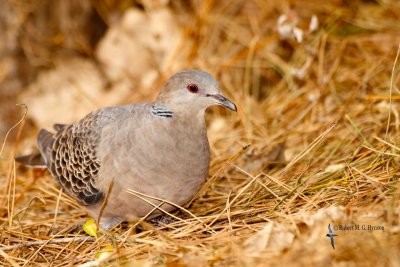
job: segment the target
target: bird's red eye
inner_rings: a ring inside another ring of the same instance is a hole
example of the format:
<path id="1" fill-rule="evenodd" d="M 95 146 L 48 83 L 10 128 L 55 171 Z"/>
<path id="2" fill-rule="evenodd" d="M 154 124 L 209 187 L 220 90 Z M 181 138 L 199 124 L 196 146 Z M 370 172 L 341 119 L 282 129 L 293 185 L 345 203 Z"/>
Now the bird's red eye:
<path id="1" fill-rule="evenodd" d="M 189 92 L 193 93 L 197 93 L 199 89 L 197 85 L 193 83 L 189 83 L 191 84 L 188 84 L 187 88 Z"/>

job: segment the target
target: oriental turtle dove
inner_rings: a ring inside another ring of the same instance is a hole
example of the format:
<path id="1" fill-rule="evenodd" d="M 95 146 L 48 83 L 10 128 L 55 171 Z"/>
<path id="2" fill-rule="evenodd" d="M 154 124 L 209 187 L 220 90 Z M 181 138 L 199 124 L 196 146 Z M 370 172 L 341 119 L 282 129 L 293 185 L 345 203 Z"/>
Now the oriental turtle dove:
<path id="1" fill-rule="evenodd" d="M 87 115 L 82 119 L 69 125 L 56 124 L 54 134 L 44 129 L 40 131 L 37 140 L 41 156 L 35 158 L 31 156 L 20 157 L 19 161 L 28 163 L 34 159 L 49 169 L 51 174 L 66 192 L 84 206 L 93 217 L 98 218 L 101 211 L 100 226 L 107 229 L 124 220 L 135 220 L 141 217 L 153 218 L 165 211 L 172 211 L 175 207 L 160 200 L 179 205 L 184 205 L 195 195 L 205 181 L 210 163 L 210 152 L 204 115 L 208 106 L 220 105 L 236 111 L 236 106 L 220 93 L 217 81 L 207 72 L 195 70 L 178 72 L 167 81 L 154 102 L 102 108 Z M 128 193 L 127 189 L 137 192 L 143 197 Z"/>

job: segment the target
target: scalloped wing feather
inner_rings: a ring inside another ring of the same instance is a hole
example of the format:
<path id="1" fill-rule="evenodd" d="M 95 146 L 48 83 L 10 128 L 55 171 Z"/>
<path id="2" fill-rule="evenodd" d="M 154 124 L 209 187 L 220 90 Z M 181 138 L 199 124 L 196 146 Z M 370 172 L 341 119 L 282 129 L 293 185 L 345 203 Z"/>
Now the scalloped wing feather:
<path id="1" fill-rule="evenodd" d="M 52 175 L 59 183 L 64 190 L 84 205 L 91 205 L 95 204 L 101 200 L 104 192 L 100 192 L 95 186 L 95 182 L 97 178 L 100 167 L 100 162 L 97 158 L 96 153 L 96 148 L 99 141 L 101 127 L 99 127 L 99 112 L 88 114 L 84 119 L 68 126 L 56 127 L 58 131 L 55 135 L 45 130 L 41 130 L 38 137 L 38 144 L 42 155 L 46 160 L 48 169 Z"/>
<path id="2" fill-rule="evenodd" d="M 88 114 L 81 120 L 69 125 L 55 124 L 54 128 L 57 132 L 54 134 L 46 130 L 42 129 L 39 134 L 37 140 L 40 152 L 51 174 L 59 183 L 64 190 L 81 203 L 85 205 L 93 205 L 99 202 L 105 194 L 96 187 L 101 166 L 101 161 L 98 156 L 98 147 L 103 129 L 106 125 L 129 118 L 139 109 L 146 108 L 146 105 L 138 104 L 134 105 L 121 106 L 104 108 Z"/>
<path id="3" fill-rule="evenodd" d="M 97 156 L 97 147 L 99 143 L 102 128 L 106 125 L 114 121 L 119 116 L 123 116 L 127 112 L 122 108 L 107 108 L 90 113 L 81 120 L 69 125 L 56 125 L 54 128 L 59 131 L 53 134 L 45 130 L 41 130 L 38 137 L 38 145 L 44 159 L 46 160 L 48 168 L 53 177 L 57 180 L 64 190 L 84 205 L 93 205 L 99 202 L 105 194 L 96 188 L 96 182 L 101 165 L 101 163 Z"/>

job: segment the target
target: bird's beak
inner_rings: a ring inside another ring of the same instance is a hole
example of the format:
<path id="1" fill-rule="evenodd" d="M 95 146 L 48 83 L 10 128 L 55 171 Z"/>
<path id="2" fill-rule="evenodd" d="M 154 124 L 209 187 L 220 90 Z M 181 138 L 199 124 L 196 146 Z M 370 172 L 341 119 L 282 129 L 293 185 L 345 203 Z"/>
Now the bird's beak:
<path id="1" fill-rule="evenodd" d="M 206 96 L 208 96 L 213 98 L 217 100 L 218 104 L 223 106 L 227 108 L 236 112 L 237 110 L 237 109 L 236 105 L 224 96 L 221 94 L 210 94 Z"/>

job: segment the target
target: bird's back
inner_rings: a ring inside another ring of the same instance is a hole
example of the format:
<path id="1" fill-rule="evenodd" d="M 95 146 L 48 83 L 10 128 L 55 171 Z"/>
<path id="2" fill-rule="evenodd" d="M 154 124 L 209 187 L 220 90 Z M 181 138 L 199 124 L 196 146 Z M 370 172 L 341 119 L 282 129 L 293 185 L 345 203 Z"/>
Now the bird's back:
<path id="1" fill-rule="evenodd" d="M 105 194 L 96 187 L 99 171 L 101 167 L 101 162 L 98 157 L 98 146 L 100 142 L 103 128 L 110 124 L 129 118 L 136 109 L 140 109 L 141 105 L 131 105 L 129 106 L 109 107 L 98 110 L 88 114 L 84 118 L 69 125 L 57 125 L 53 128 L 58 131 L 54 134 L 44 129 L 41 130 L 37 139 L 39 149 L 42 157 L 53 177 L 59 182 L 63 189 L 80 202 L 85 205 L 92 205 L 98 203 Z"/>

